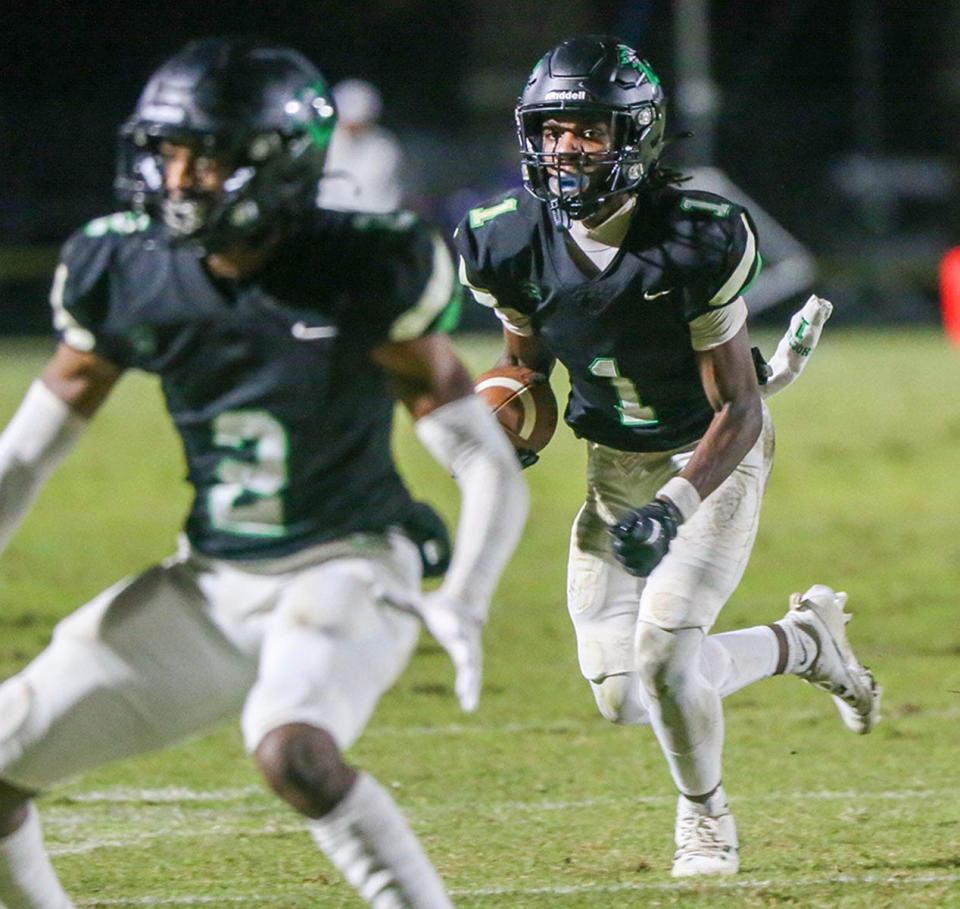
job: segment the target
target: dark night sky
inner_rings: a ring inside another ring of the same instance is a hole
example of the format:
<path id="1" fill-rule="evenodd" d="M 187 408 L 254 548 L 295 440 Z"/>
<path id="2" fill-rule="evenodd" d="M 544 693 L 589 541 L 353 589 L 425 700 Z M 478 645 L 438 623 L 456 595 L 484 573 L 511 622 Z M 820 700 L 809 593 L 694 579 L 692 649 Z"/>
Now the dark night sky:
<path id="1" fill-rule="evenodd" d="M 1 39 L 3 78 L 0 82 L 0 165 L 4 178 L 0 223 L 6 241 L 58 241 L 79 223 L 110 207 L 115 129 L 129 112 L 148 73 L 189 38 L 226 31 L 249 32 L 294 45 L 313 58 L 333 82 L 346 75 L 368 76 L 382 88 L 387 103 L 386 123 L 402 135 L 429 135 L 450 147 L 449 159 L 477 140 L 464 88 L 477 55 L 474 45 L 481 0 L 371 0 L 365 3 L 288 0 L 239 0 L 169 3 L 35 0 L 17 18 L 6 16 Z M 954 160 L 956 106 L 943 86 L 955 67 L 942 20 L 952 3 L 878 2 L 880 34 L 866 62 L 876 68 L 872 84 L 857 74 L 855 28 L 867 0 L 717 0 L 713 5 L 714 74 L 724 96 L 718 128 L 719 163 L 805 239 L 816 244 L 820 225 L 809 215 L 829 193 L 826 171 L 835 159 L 856 150 L 900 154 L 940 154 Z M 664 0 L 592 0 L 593 31 L 620 31 L 655 62 L 670 92 L 673 76 L 670 2 Z M 539 16 L 539 24 L 526 25 L 530 66 L 544 49 L 554 3 L 517 4 L 517 16 Z M 512 113 L 506 101 L 492 144 L 512 141 Z M 482 165 L 490 156 L 478 155 L 477 181 L 483 183 Z M 518 31 L 526 19 L 501 24 Z"/>

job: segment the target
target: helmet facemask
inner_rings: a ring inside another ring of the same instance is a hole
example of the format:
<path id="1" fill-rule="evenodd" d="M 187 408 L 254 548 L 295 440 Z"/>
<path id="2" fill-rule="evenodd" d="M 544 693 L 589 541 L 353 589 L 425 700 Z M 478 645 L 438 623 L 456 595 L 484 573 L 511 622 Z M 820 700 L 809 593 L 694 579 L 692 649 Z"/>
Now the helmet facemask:
<path id="1" fill-rule="evenodd" d="M 548 204 L 559 217 L 581 220 L 595 213 L 611 198 L 637 189 L 648 175 L 648 155 L 643 154 L 643 142 L 650 131 L 657 115 L 652 105 L 647 105 L 634 112 L 618 111 L 602 108 L 517 108 L 517 127 L 521 150 L 521 168 L 525 185 L 532 194 Z M 587 152 L 555 152 L 548 137 L 544 136 L 544 124 L 552 120 L 594 125 L 608 137 L 607 150 Z"/>
<path id="2" fill-rule="evenodd" d="M 225 142 L 212 135 L 136 123 L 121 130 L 118 175 L 115 186 L 119 194 L 137 211 L 143 211 L 164 225 L 171 240 L 176 243 L 197 241 L 205 238 L 216 219 L 216 213 L 223 207 L 242 168 L 222 162 L 237 160 L 237 153 L 228 154 L 225 149 Z M 167 189 L 165 173 L 167 165 L 164 155 L 165 144 L 190 148 L 196 159 L 195 167 L 200 168 L 204 159 L 215 159 L 225 175 L 221 187 L 215 190 L 207 190 L 196 185 L 173 194 Z"/>

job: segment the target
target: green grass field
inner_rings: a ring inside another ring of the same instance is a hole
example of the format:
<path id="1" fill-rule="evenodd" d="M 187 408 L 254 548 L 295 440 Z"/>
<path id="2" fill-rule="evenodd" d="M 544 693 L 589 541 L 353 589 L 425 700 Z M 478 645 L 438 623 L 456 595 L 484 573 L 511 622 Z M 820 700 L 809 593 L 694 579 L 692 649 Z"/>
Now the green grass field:
<path id="1" fill-rule="evenodd" d="M 477 715 L 460 715 L 451 691 L 452 672 L 443 654 L 427 639 L 349 757 L 391 787 L 454 894 L 458 907 L 564 909 L 619 907 L 960 907 L 960 356 L 934 331 L 836 331 L 830 329 L 801 381 L 771 403 L 778 428 L 778 454 L 757 546 L 743 582 L 720 619 L 720 629 L 771 621 L 785 612 L 788 594 L 818 581 L 849 590 L 853 640 L 886 689 L 884 720 L 871 736 L 858 738 L 843 730 L 828 697 L 791 678 L 768 680 L 728 699 L 725 780 L 740 827 L 743 869 L 737 879 L 698 885 L 670 879 L 674 798 L 668 775 L 649 728 L 616 728 L 599 719 L 578 669 L 563 596 L 568 526 L 580 502 L 584 458 L 580 444 L 563 428 L 528 476 L 534 504 L 523 542 L 500 588 L 488 627 L 486 689 Z M 101 770 L 44 797 L 40 803 L 55 864 L 80 907 L 188 906 L 298 909 L 361 906 L 314 848 L 293 814 L 265 793 L 240 745 L 238 730 L 228 726 L 197 742 Z M 56 474 L 0 563 L 0 678 L 12 673 L 43 646 L 55 621 L 116 579 L 170 553 L 188 496 L 178 447 L 152 379 L 127 377 L 66 465 Z M 0 347 L 0 420 L 6 420 L 49 351 L 48 344 L 7 342 Z M 455 515 L 455 487 L 419 448 L 404 416 L 397 437 L 398 454 L 415 490 Z M 487 341 L 460 345 L 476 372 L 492 363 L 494 347 Z"/>

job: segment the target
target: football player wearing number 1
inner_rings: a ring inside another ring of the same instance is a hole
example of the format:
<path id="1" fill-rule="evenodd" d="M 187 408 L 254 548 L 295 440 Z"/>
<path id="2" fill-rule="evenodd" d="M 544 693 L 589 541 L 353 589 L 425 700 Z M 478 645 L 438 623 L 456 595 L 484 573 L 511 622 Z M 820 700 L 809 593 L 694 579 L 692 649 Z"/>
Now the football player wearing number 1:
<path id="1" fill-rule="evenodd" d="M 456 233 L 462 280 L 503 322 L 506 350 L 498 365 L 517 364 L 546 374 L 558 359 L 569 371 L 571 390 L 564 419 L 588 445 L 587 495 L 571 533 L 567 603 L 576 633 L 580 665 L 603 717 L 620 724 L 651 723 L 679 792 L 674 875 L 732 874 L 739 868 L 738 839 L 721 782 L 722 696 L 777 672 L 795 674 L 831 692 L 848 727 L 866 733 L 877 718 L 879 693 L 869 672 L 856 661 L 845 635 L 844 597 L 819 584 L 794 600 L 785 618 L 770 625 L 708 636 L 719 611 L 740 581 L 756 534 L 760 504 L 773 455 L 773 433 L 748 338 L 743 294 L 761 266 L 754 226 L 747 211 L 726 199 L 680 187 L 680 175 L 663 167 L 665 101 L 660 82 L 650 65 L 615 37 L 589 36 L 567 40 L 542 57 L 529 78 L 515 109 L 525 191 L 509 192 L 470 212 Z M 778 390 L 799 374 L 831 306 L 813 296 L 795 319 L 775 356 L 766 389 Z"/>
<path id="2" fill-rule="evenodd" d="M 60 623 L 47 650 L 0 688 L 0 904 L 11 909 L 64 909 L 71 905 L 45 853 L 32 796 L 67 776 L 204 731 L 223 718 L 241 714 L 245 741 L 272 790 L 306 817 L 313 839 L 371 906 L 446 909 L 453 903 L 388 792 L 342 758 L 414 650 L 420 616 L 454 660 L 461 704 L 474 710 L 480 687 L 479 635 L 491 594 L 522 528 L 527 500 L 519 464 L 442 332 L 458 301 L 452 263 L 441 239 L 408 214 L 373 216 L 318 210 L 313 202 L 335 116 L 323 78 L 310 62 L 290 49 L 235 39 L 208 39 L 190 44 L 153 75 L 123 132 L 117 189 L 131 210 L 90 223 L 66 243 L 51 293 L 60 346 L 0 438 L 0 543 L 6 543 L 45 478 L 70 448 L 126 369 L 141 369 L 159 375 L 168 410 L 180 434 L 194 496 L 179 554 L 112 587 Z M 410 409 L 423 444 L 455 475 L 463 497 L 456 544 L 451 560 L 442 523 L 429 508 L 410 499 L 390 457 L 393 394 Z M 450 562 L 442 587 L 425 599 L 420 596 L 421 571 L 439 572 Z"/>

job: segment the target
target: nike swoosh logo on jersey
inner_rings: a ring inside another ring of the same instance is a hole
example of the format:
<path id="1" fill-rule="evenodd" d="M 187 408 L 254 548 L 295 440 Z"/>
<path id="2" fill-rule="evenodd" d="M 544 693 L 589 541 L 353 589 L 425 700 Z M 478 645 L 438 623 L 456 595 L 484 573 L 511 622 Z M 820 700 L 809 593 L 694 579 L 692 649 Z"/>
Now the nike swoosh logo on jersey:
<path id="1" fill-rule="evenodd" d="M 646 300 L 653 300 L 671 293 L 673 289 L 669 288 L 662 291 L 656 292 L 643 291 L 643 298 Z"/>
<path id="2" fill-rule="evenodd" d="M 292 326 L 291 331 L 292 337 L 302 340 L 313 340 L 335 338 L 338 334 L 339 329 L 335 326 L 308 326 L 302 321 L 298 321 Z"/>

